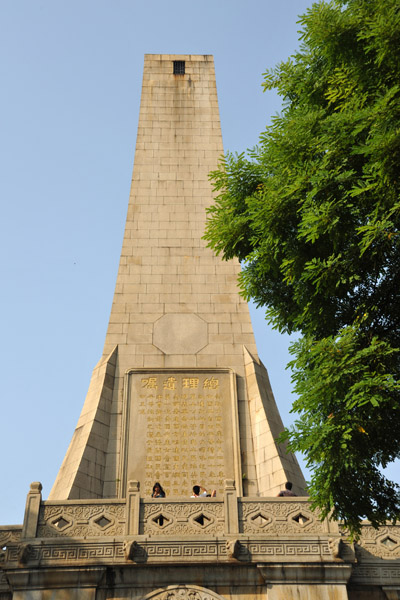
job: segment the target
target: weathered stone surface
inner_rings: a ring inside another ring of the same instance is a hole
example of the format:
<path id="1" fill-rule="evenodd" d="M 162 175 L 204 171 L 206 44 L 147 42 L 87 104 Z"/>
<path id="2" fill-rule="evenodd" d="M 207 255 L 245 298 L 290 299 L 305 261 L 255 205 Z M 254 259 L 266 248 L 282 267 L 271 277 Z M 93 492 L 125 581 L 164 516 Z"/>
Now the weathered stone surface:
<path id="1" fill-rule="evenodd" d="M 239 493 L 247 495 L 275 495 L 287 479 L 293 480 L 297 494 L 304 493 L 305 483 L 296 461 L 276 445 L 275 439 L 282 427 L 265 368 L 259 363 L 248 308 L 237 289 L 238 261 L 225 262 L 215 256 L 202 239 L 206 218 L 206 208 L 214 201 L 207 173 L 216 168 L 223 150 L 212 56 L 184 55 L 185 75 L 174 75 L 172 55 L 146 55 L 133 177 L 121 258 L 103 357 L 94 372 L 82 414 L 49 499 L 125 497 L 128 478 L 138 480 L 147 495 L 156 480 L 161 482 L 169 496 L 189 495 L 194 483 L 223 492 L 223 479 L 234 478 Z M 193 389 L 180 388 L 168 400 L 163 390 L 144 401 L 147 412 L 142 419 L 143 394 L 133 393 L 126 373 L 140 369 L 162 373 L 167 369 L 188 380 L 198 378 L 201 370 L 225 369 L 235 374 L 237 382 L 225 388 L 222 404 L 216 396 L 210 406 L 210 389 L 193 399 Z M 167 439 L 168 431 L 173 432 L 174 439 Z"/>
<path id="2" fill-rule="evenodd" d="M 206 322 L 194 314 L 179 313 L 175 314 L 166 314 L 154 323 L 153 344 L 166 354 L 174 355 L 185 354 L 195 354 L 208 344 L 208 330 Z"/>

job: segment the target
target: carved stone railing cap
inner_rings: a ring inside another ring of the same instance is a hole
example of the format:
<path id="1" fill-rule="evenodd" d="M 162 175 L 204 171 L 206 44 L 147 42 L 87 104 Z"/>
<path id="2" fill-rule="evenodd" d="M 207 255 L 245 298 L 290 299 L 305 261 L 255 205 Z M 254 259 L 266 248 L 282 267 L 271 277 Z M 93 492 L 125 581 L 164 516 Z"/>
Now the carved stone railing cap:
<path id="1" fill-rule="evenodd" d="M 140 482 L 135 480 L 131 480 L 129 481 L 128 482 L 128 492 L 136 492 L 140 491 Z"/>
<path id="2" fill-rule="evenodd" d="M 225 489 L 235 489 L 235 480 L 231 479 L 227 479 L 224 481 L 224 485 Z"/>
<path id="3" fill-rule="evenodd" d="M 29 493 L 33 493 L 38 494 L 36 493 L 41 493 L 42 489 L 42 484 L 39 482 L 33 482 L 30 484 L 30 488 Z"/>

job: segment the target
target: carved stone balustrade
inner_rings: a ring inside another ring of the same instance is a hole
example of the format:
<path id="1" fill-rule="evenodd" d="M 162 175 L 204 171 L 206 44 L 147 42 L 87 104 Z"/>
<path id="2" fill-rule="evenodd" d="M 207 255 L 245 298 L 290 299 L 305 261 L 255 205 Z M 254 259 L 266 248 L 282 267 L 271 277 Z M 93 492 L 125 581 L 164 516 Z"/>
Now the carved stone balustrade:
<path id="1" fill-rule="evenodd" d="M 227 480 L 224 497 L 220 498 L 171 498 L 159 499 L 141 498 L 139 482 L 130 482 L 126 499 L 49 501 L 41 501 L 39 485 L 32 486 L 28 495 L 24 525 L 0 527 L 0 592 L 8 590 L 7 577 L 23 577 L 24 569 L 100 567 L 119 566 L 202 564 L 207 565 L 251 565 L 269 580 L 279 575 L 281 567 L 288 578 L 292 568 L 298 573 L 298 565 L 308 565 L 308 576 L 322 568 L 326 578 L 347 578 L 350 573 L 353 584 L 391 586 L 400 585 L 400 526 L 388 526 L 375 530 L 367 523 L 363 524 L 361 537 L 356 544 L 350 542 L 344 530 L 338 523 L 319 519 L 317 513 L 312 511 L 307 498 L 294 497 L 282 498 L 238 498 L 233 483 Z"/>

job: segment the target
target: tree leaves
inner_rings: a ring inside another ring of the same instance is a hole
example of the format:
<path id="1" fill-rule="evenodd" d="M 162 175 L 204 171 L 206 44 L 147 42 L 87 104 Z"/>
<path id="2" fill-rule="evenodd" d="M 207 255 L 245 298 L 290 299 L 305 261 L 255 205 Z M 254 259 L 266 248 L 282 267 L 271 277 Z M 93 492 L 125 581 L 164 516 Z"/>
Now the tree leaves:
<path id="1" fill-rule="evenodd" d="M 300 415 L 291 431 L 285 431 L 280 441 L 289 441 L 289 451 L 306 451 L 308 464 L 314 472 L 310 492 L 315 505 L 319 506 L 325 516 L 330 514 L 332 518 L 341 519 L 354 534 L 360 529 L 359 517 L 367 517 L 375 527 L 385 520 L 395 518 L 398 513 L 398 492 L 394 483 L 382 477 L 379 467 L 400 456 L 400 407 L 398 401 L 400 383 L 387 369 L 397 352 L 386 343 L 374 337 L 367 347 L 364 342 L 361 323 L 343 329 L 338 336 L 333 336 L 317 341 L 310 338 L 303 338 L 294 344 L 290 350 L 295 358 L 291 363 L 297 398 L 292 409 Z M 362 513 L 353 509 L 355 489 L 343 490 L 343 482 L 359 477 L 360 473 L 368 472 L 368 478 L 362 485 L 364 489 L 374 479 L 380 482 L 379 490 L 368 486 L 368 494 L 362 500 Z M 388 501 L 386 508 L 382 500 L 386 494 Z"/>
<path id="2" fill-rule="evenodd" d="M 399 456 L 399 438 L 400 304 L 399 299 L 400 255 L 400 189 L 398 172 L 400 161 L 400 17 L 397 0 L 381 0 L 377 3 L 360 0 L 317 2 L 300 18 L 302 47 L 297 54 L 264 74 L 264 90 L 276 89 L 283 99 L 283 110 L 261 134 L 258 147 L 246 155 L 225 155 L 218 171 L 210 174 L 218 197 L 209 211 L 205 238 L 213 249 L 227 259 L 237 256 L 244 264 L 239 283 L 244 297 L 266 308 L 267 319 L 280 331 L 298 331 L 304 336 L 293 348 L 293 375 L 298 397 L 293 408 L 301 414 L 293 430 L 284 434 L 292 450 L 303 450 L 313 471 L 310 492 L 314 505 L 342 520 L 356 533 L 360 517 L 367 516 L 375 526 L 400 514 L 399 488 L 384 478 L 379 469 Z"/>

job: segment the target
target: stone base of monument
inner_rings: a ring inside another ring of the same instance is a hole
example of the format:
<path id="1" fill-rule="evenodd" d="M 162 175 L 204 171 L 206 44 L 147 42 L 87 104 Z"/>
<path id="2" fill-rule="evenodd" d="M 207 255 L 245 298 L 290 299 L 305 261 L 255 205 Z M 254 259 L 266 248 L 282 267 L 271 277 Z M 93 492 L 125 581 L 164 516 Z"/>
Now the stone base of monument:
<path id="1" fill-rule="evenodd" d="M 367 523 L 363 523 L 361 539 L 352 545 L 340 523 L 319 519 L 306 498 L 294 497 L 279 498 L 238 497 L 233 480 L 226 480 L 223 498 L 195 498 L 153 499 L 141 498 L 139 482 L 129 481 L 126 500 L 91 500 L 41 501 L 41 484 L 33 483 L 28 495 L 23 526 L 4 526 L 0 528 L 0 600 L 61 600 L 151 599 L 169 600 L 236 600 L 263 598 L 270 600 L 349 600 L 396 599 L 400 597 L 400 526 L 388 526 L 375 530 Z"/>

